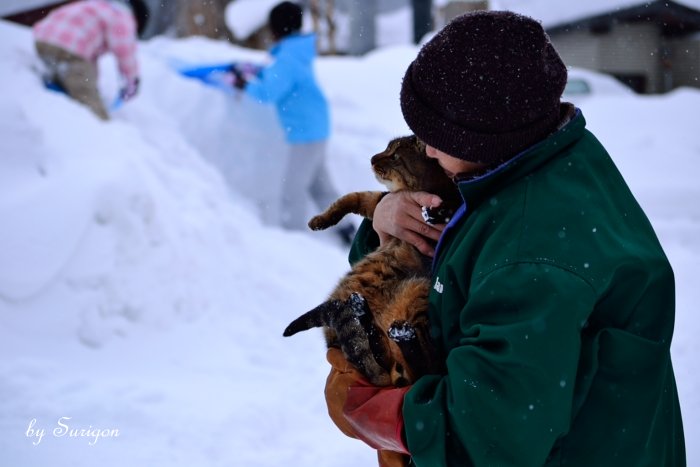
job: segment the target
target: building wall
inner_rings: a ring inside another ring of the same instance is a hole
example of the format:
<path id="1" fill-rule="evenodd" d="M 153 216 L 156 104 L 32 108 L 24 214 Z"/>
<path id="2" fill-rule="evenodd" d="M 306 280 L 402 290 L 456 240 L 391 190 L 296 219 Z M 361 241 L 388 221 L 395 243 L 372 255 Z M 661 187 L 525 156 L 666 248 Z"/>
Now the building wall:
<path id="1" fill-rule="evenodd" d="M 177 36 L 182 37 L 197 35 L 207 37 L 214 39 L 224 39 L 231 40 L 233 37 L 224 21 L 225 13 L 225 7 L 228 2 L 227 0 L 178 0 L 176 8 L 175 29 Z"/>
<path id="2" fill-rule="evenodd" d="M 488 10 L 490 5 L 489 0 L 449 0 L 442 6 L 437 8 L 435 14 L 435 23 L 436 29 L 440 28 L 456 17 L 465 13 L 477 10 Z"/>
<path id="3" fill-rule="evenodd" d="M 600 41 L 597 36 L 592 35 L 587 31 L 576 31 L 551 35 L 550 37 L 552 42 L 562 58 L 567 65 L 589 69 L 600 70 L 601 66 L 597 51 Z"/>
<path id="4" fill-rule="evenodd" d="M 700 36 L 696 36 L 692 38 L 683 39 L 676 41 L 672 44 L 671 51 L 672 49 L 674 87 L 685 86 L 700 88 Z"/>
<path id="5" fill-rule="evenodd" d="M 632 82 L 636 83 L 637 90 L 648 93 L 662 92 L 663 90 L 659 51 L 661 38 L 658 30 L 654 24 L 627 24 L 617 25 L 607 32 L 595 33 L 585 30 L 552 35 L 552 41 L 567 65 L 596 70 L 620 77 L 626 77 Z"/>
<path id="6" fill-rule="evenodd" d="M 5 17 L 14 15 L 31 10 L 38 9 L 42 7 L 46 7 L 58 2 L 58 0 L 2 0 L 0 3 L 0 17 Z"/>

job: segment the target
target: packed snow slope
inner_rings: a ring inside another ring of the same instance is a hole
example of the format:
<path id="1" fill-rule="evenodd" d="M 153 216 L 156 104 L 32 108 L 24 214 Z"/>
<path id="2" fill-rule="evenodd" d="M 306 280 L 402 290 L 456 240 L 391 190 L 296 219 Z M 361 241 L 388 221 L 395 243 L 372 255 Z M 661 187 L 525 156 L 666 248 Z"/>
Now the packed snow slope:
<path id="1" fill-rule="evenodd" d="M 36 63 L 28 29 L 0 22 L 0 299 L 0 465 L 9 467 L 118 466 L 341 466 L 374 465 L 374 454 L 359 442 L 344 438 L 327 418 L 322 392 L 327 371 L 321 334 L 315 330 L 285 339 L 280 334 L 290 320 L 321 302 L 347 268 L 346 252 L 329 233 L 286 232 L 274 226 L 277 210 L 275 202 L 285 155 L 273 112 L 244 98 L 179 76 L 174 67 L 234 60 L 265 61 L 265 54 L 202 39 L 177 40 L 158 38 L 140 45 L 143 86 L 138 98 L 115 111 L 111 122 L 101 123 L 86 109 L 62 95 L 44 89 L 31 67 Z M 697 183 L 700 149 L 695 112 L 700 105 L 700 92 L 684 89 L 663 97 L 603 96 L 579 102 L 593 130 L 608 148 L 651 218 L 676 272 L 678 295 L 677 327 L 673 351 L 688 440 L 700 439 L 700 363 L 697 273 L 700 262 L 700 187 Z M 329 149 L 329 165 L 340 192 L 379 188 L 369 169 L 369 157 L 382 149 L 390 138 L 408 133 L 397 105 L 401 77 L 417 49 L 401 45 L 383 48 L 362 58 L 322 58 L 318 64 L 319 76 L 333 107 L 333 133 Z M 103 59 L 100 87 L 107 100 L 119 88 L 112 60 Z M 689 465 L 700 465 L 700 450 L 688 442 Z"/>

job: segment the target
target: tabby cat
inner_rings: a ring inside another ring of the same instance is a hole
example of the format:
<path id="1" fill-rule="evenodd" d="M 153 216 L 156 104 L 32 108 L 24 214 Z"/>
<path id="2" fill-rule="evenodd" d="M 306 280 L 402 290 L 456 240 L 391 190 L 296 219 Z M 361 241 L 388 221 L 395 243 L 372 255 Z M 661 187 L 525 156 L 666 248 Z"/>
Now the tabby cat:
<path id="1" fill-rule="evenodd" d="M 310 328 L 323 326 L 328 347 L 340 347 L 349 361 L 357 367 L 372 384 L 379 386 L 406 386 L 424 374 L 439 371 L 440 367 L 430 340 L 427 321 L 428 295 L 430 287 L 430 260 L 410 244 L 394 238 L 356 263 L 336 287 L 327 301 L 293 321 L 284 332 L 285 337 Z M 384 151 L 372 157 L 371 164 L 377 179 L 393 192 L 404 190 L 432 192 L 442 198 L 441 213 L 454 212 L 461 203 L 461 197 L 454 182 L 448 177 L 436 161 L 426 156 L 424 144 L 413 135 L 392 139 Z M 309 225 L 313 230 L 324 229 L 336 224 L 348 213 L 355 213 L 371 219 L 377 204 L 385 193 L 366 191 L 346 194 L 334 202 L 326 211 L 310 220 Z"/>

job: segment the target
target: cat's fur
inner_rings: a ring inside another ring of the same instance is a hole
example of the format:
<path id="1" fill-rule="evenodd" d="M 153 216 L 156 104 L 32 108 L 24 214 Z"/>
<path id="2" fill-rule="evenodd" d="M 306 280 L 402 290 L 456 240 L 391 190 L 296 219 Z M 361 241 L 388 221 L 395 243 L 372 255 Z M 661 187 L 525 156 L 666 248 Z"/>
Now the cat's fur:
<path id="1" fill-rule="evenodd" d="M 427 320 L 428 296 L 430 285 L 430 258 L 424 256 L 413 246 L 398 239 L 393 239 L 356 263 L 336 287 L 327 301 L 293 321 L 284 332 L 285 337 L 315 327 L 323 326 L 328 346 L 340 347 L 348 359 L 374 384 L 380 386 L 403 386 L 411 383 L 424 374 L 437 371 L 441 368 L 430 340 Z M 445 173 L 436 161 L 426 156 L 424 144 L 413 135 L 392 140 L 384 151 L 372 157 L 371 164 L 377 179 L 393 192 L 404 190 L 429 192 L 439 195 L 443 201 L 440 209 L 452 212 L 461 204 L 461 198 L 455 184 Z M 383 196 L 383 192 L 354 192 L 342 196 L 323 213 L 311 219 L 309 226 L 316 231 L 337 224 L 347 213 L 355 213 L 371 219 L 377 205 Z"/>

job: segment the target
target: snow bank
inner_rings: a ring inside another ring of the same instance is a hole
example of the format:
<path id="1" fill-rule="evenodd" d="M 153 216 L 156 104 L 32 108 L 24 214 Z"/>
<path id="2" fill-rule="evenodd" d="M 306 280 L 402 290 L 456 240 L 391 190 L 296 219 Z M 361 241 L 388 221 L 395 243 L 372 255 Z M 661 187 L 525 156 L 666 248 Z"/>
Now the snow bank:
<path id="1" fill-rule="evenodd" d="M 268 163 L 277 166 L 283 157 L 272 111 L 180 77 L 172 71 L 171 58 L 195 61 L 251 58 L 230 48 L 224 57 L 215 43 L 155 41 L 141 48 L 143 88 L 138 99 L 123 106 L 109 123 L 98 122 L 88 110 L 60 94 L 45 90 L 29 67 L 33 60 L 28 30 L 0 22 L 0 60 L 12 73 L 4 74 L 0 119 L 0 220 L 0 352 L 14 357 L 0 361 L 0 450 L 4 464 L 20 467 L 43 465 L 231 465 L 232 458 L 241 465 L 328 465 L 339 456 L 351 466 L 373 457 L 359 443 L 346 440 L 331 427 L 320 395 L 326 371 L 320 334 L 310 332 L 291 340 L 280 337 L 287 323 L 322 300 L 347 267 L 345 255 L 330 236 L 286 232 L 264 224 L 257 195 L 280 183 L 273 173 L 259 174 Z M 59 423 L 88 433 L 104 429 L 120 435 L 102 438 L 61 436 Z M 107 97 L 117 85 L 111 61 L 105 60 L 100 86 Z M 38 441 L 40 428 L 48 434 Z"/>
<path id="2" fill-rule="evenodd" d="M 289 233 L 274 227 L 276 191 L 286 161 L 274 112 L 231 93 L 224 93 L 178 75 L 172 67 L 235 60 L 266 61 L 265 54 L 205 39 L 174 40 L 159 38 L 140 45 L 143 85 L 139 98 L 118 110 L 110 123 L 99 122 L 86 109 L 61 95 L 45 91 L 29 68 L 35 59 L 28 30 L 0 21 L 0 88 L 0 317 L 0 409 L 0 463 L 16 467 L 93 465 L 244 466 L 373 465 L 375 455 L 360 443 L 341 436 L 329 421 L 321 393 L 327 370 L 320 333 L 311 331 L 285 340 L 280 333 L 293 318 L 321 302 L 347 267 L 345 253 L 328 233 Z M 700 451 L 691 441 L 700 437 L 700 378 L 696 273 L 700 266 L 700 210 L 697 180 L 699 146 L 693 110 L 700 107 L 700 91 L 683 89 L 664 97 L 612 96 L 594 97 L 581 104 L 590 128 L 605 144 L 652 220 L 676 273 L 678 302 L 676 332 L 672 348 L 688 441 L 688 465 L 700 464 Z M 322 58 L 317 72 L 333 106 L 333 134 L 329 147 L 330 170 L 340 192 L 380 188 L 369 170 L 369 157 L 382 150 L 390 138 L 408 133 L 397 103 L 404 70 L 417 51 L 413 46 L 394 45 L 357 58 Z M 72 428 L 120 430 L 118 436 L 100 438 L 57 436 L 52 432 L 60 420 Z M 100 86 L 105 96 L 113 96 L 118 85 L 113 62 L 103 60 Z M 38 429 L 47 430 L 39 443 Z"/>

